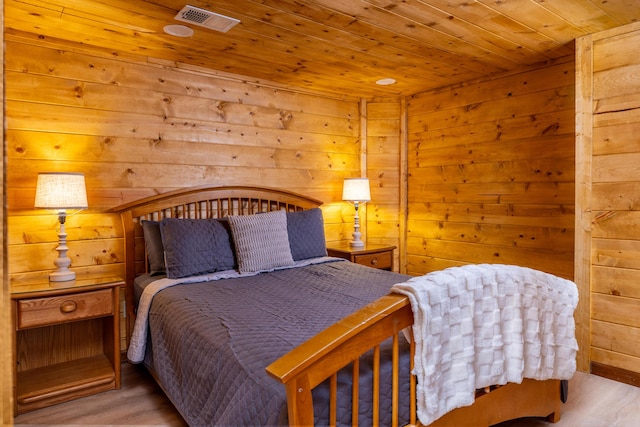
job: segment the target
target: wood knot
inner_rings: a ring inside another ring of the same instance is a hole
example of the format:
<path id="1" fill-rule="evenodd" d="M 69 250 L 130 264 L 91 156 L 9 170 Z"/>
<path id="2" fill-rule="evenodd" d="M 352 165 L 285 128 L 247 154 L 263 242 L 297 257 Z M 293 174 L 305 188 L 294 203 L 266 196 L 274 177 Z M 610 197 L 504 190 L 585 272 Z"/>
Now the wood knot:
<path id="1" fill-rule="evenodd" d="M 75 94 L 76 98 L 82 98 L 83 96 L 83 91 L 84 93 L 83 86 L 81 85 L 77 85 L 74 89 Z"/>

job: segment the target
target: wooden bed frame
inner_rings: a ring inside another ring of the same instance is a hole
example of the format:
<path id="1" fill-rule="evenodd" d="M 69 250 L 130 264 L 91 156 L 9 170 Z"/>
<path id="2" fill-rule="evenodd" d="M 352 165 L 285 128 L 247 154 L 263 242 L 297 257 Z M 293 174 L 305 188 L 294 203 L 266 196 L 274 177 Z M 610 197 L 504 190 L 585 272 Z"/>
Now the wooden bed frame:
<path id="1" fill-rule="evenodd" d="M 354 381 L 353 394 L 354 409 L 357 409 L 359 357 L 372 349 L 374 356 L 374 409 L 373 418 L 375 426 L 379 415 L 376 379 L 379 373 L 380 344 L 387 339 L 393 340 L 393 421 L 397 425 L 399 395 L 398 354 L 400 334 L 414 322 L 408 297 L 396 294 L 389 294 L 348 316 L 280 358 L 266 368 L 268 374 L 283 384 L 287 392 L 289 422 L 290 426 L 313 425 L 314 415 L 312 389 L 330 378 L 330 419 L 335 424 L 335 395 L 337 372 L 348 365 L 352 365 Z M 147 271 L 147 265 L 141 220 L 160 220 L 164 218 L 222 218 L 229 215 L 245 215 L 276 210 L 296 211 L 320 206 L 322 202 L 299 194 L 270 188 L 241 186 L 215 187 L 206 186 L 178 190 L 150 197 L 112 209 L 122 216 L 125 239 L 127 333 L 128 344 L 135 317 L 133 306 L 133 284 L 135 277 Z M 560 419 L 561 401 L 560 380 L 537 381 L 525 380 L 520 384 L 510 384 L 478 391 L 474 405 L 454 410 L 434 422 L 431 426 L 488 426 L 511 419 L 523 417 L 546 417 L 554 423 Z M 415 378 L 411 376 L 410 394 L 411 410 L 410 425 L 420 425 L 416 417 Z M 352 424 L 358 425 L 357 415 Z"/>

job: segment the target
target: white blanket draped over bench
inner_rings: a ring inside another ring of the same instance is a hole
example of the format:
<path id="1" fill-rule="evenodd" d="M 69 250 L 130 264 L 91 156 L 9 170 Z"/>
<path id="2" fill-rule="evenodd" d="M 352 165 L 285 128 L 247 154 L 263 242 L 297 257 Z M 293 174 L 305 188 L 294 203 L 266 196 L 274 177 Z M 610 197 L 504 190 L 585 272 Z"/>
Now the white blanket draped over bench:
<path id="1" fill-rule="evenodd" d="M 493 385 L 503 385 L 509 382 L 521 383 L 524 377 L 539 380 L 556 379 L 569 379 L 575 374 L 577 345 L 573 315 L 578 301 L 577 287 L 573 282 L 547 273 L 523 267 L 494 264 L 482 264 L 450 268 L 430 273 L 393 286 L 391 291 L 409 296 L 414 314 L 413 336 L 416 344 L 414 371 L 418 381 L 417 398 L 418 419 L 426 426 L 454 408 L 471 405 L 474 401 L 475 390 Z"/>

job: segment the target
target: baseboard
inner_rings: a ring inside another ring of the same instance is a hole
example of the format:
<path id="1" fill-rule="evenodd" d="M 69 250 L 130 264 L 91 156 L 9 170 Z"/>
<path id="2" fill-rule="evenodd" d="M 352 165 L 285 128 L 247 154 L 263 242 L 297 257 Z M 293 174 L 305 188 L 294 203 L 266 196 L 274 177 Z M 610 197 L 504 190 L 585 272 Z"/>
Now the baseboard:
<path id="1" fill-rule="evenodd" d="M 590 367 L 590 371 L 592 374 L 635 386 L 640 387 L 640 373 L 602 364 L 595 362 L 591 362 Z"/>

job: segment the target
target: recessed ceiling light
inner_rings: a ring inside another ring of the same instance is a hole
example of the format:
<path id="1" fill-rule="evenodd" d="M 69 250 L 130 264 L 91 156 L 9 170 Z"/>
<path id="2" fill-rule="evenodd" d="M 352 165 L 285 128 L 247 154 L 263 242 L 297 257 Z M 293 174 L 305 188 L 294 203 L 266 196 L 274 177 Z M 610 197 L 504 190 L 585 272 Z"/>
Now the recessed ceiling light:
<path id="1" fill-rule="evenodd" d="M 189 27 L 182 25 L 166 25 L 163 29 L 165 33 L 175 36 L 180 37 L 190 37 L 194 34 L 194 30 Z"/>
<path id="2" fill-rule="evenodd" d="M 384 78 L 377 81 L 376 80 L 376 84 L 381 85 L 391 85 L 396 83 L 396 80 L 392 78 Z"/>

